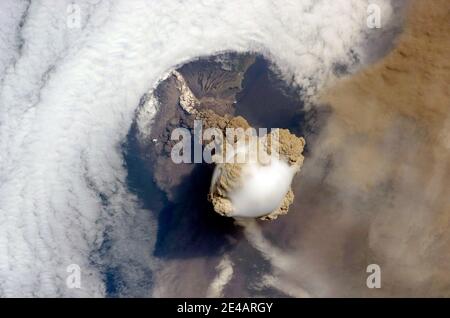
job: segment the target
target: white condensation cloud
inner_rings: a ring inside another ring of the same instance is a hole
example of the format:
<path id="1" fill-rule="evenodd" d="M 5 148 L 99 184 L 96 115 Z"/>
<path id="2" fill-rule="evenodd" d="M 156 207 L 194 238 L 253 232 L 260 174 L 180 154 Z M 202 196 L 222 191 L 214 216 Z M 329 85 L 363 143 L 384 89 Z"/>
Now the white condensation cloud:
<path id="1" fill-rule="evenodd" d="M 0 296 L 105 296 L 106 288 L 102 273 L 107 263 L 124 267 L 131 258 L 134 274 L 123 278 L 131 285 L 159 265 L 151 259 L 150 248 L 156 230 L 147 212 L 140 209 L 137 200 L 126 188 L 126 174 L 121 147 L 131 124 L 141 96 L 174 66 L 199 56 L 227 50 L 261 52 L 275 61 L 285 75 L 312 93 L 330 77 L 334 63 L 351 63 L 350 49 L 357 51 L 367 37 L 366 16 L 367 1 L 184 1 L 74 1 L 81 9 L 81 28 L 68 28 L 68 1 L 57 0 L 14 4 L 2 5 L 2 16 L 9 17 L 0 20 L 1 53 L 0 124 Z M 67 289 L 66 284 L 66 267 L 73 263 L 80 265 L 82 272 L 82 289 Z M 98 251 L 105 245 L 105 232 L 112 252 L 100 256 Z M 142 226 L 132 230 L 137 223 Z"/>

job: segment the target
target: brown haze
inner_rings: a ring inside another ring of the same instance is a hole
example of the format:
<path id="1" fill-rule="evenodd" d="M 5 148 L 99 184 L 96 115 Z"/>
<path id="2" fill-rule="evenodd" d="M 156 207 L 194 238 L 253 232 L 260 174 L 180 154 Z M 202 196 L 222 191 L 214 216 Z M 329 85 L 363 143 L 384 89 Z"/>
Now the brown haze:
<path id="1" fill-rule="evenodd" d="M 313 296 L 450 296 L 450 27 L 450 2 L 446 0 L 432 1 L 418 0 L 410 4 L 404 29 L 393 50 L 381 60 L 358 73 L 335 83 L 322 94 L 321 102 L 331 105 L 333 111 L 324 131 L 315 143 L 310 158 L 306 158 L 304 167 L 295 190 L 297 211 L 288 215 L 271 228 L 264 226 L 264 232 L 268 237 L 283 233 L 272 242 L 283 246 L 284 256 L 267 256 L 273 260 L 285 257 L 285 263 L 293 262 L 287 270 L 282 268 L 275 273 L 282 281 L 301 286 Z M 382 289 L 366 288 L 366 266 L 373 263 L 381 266 Z"/>

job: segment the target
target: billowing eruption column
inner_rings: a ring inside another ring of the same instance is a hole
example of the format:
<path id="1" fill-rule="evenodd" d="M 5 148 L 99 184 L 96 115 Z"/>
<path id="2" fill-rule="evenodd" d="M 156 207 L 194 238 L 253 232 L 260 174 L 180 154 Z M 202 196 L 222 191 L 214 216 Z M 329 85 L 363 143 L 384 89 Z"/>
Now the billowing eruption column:
<path id="1" fill-rule="evenodd" d="M 221 116 L 210 110 L 197 112 L 197 119 L 202 120 L 203 128 L 216 130 L 216 136 L 224 136 L 223 140 L 214 139 L 216 153 L 212 156 L 212 160 L 216 166 L 213 175 L 208 199 L 212 202 L 215 211 L 224 216 L 239 218 L 259 218 L 265 220 L 272 220 L 288 212 L 289 207 L 293 202 L 294 195 L 291 186 L 293 177 L 301 168 L 304 158 L 302 154 L 305 144 L 305 139 L 292 134 L 286 129 L 276 129 L 265 135 L 259 137 L 243 117 Z M 233 130 L 233 134 L 228 133 Z"/>

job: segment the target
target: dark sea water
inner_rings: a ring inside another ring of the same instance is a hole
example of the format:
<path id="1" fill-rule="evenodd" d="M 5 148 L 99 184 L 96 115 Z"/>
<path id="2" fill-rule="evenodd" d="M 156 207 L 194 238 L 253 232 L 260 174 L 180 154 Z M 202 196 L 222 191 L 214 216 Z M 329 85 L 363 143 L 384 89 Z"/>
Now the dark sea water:
<path id="1" fill-rule="evenodd" d="M 329 109 L 324 105 L 320 107 L 315 107 L 305 110 L 300 88 L 289 86 L 273 71 L 270 62 L 266 59 L 262 57 L 258 57 L 255 63 L 247 70 L 243 83 L 243 89 L 237 94 L 236 103 L 236 115 L 241 115 L 249 122 L 252 127 L 259 128 L 286 128 L 296 135 L 305 137 L 307 141 L 304 153 L 307 155 L 310 144 L 314 142 L 314 140 L 322 126 L 322 122 L 326 120 L 329 114 Z"/>
<path id="2" fill-rule="evenodd" d="M 269 61 L 259 56 L 253 65 L 248 68 L 243 83 L 243 89 L 237 95 L 236 114 L 245 117 L 252 127 L 259 128 L 287 128 L 297 135 L 302 135 L 301 126 L 303 111 L 303 103 L 294 89 L 283 86 L 283 84 L 270 69 Z"/>

